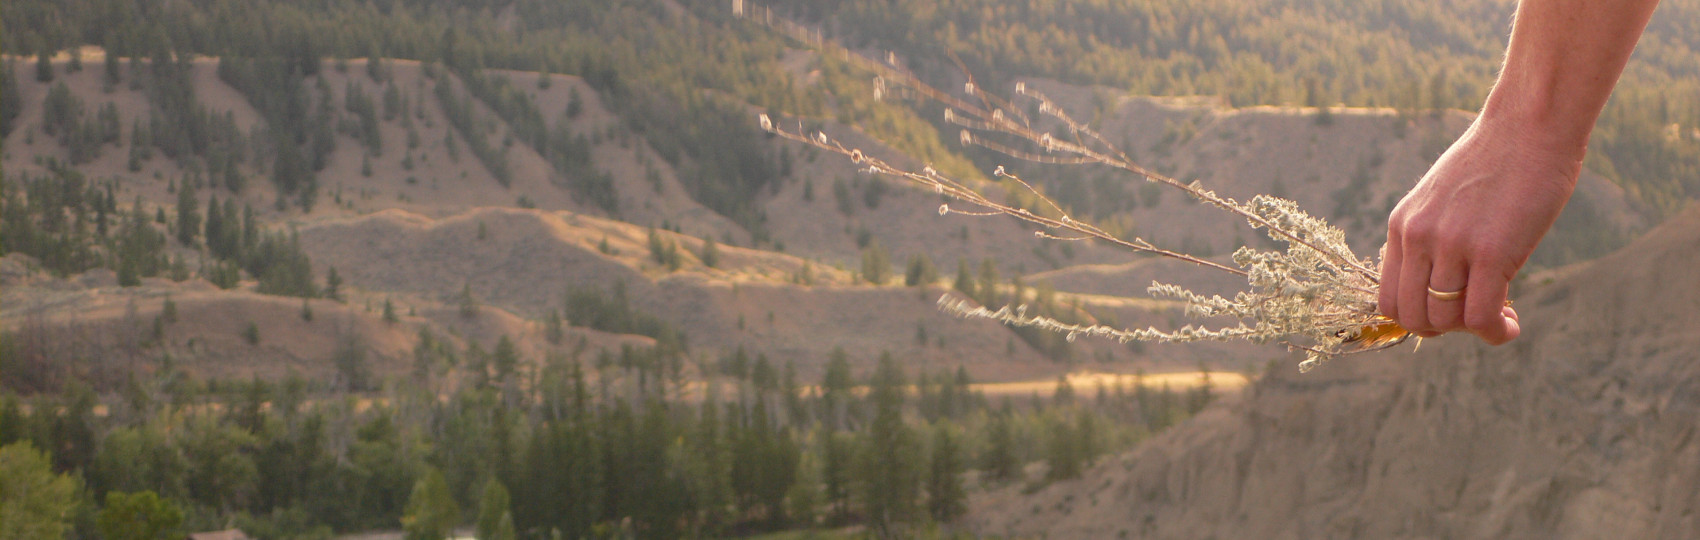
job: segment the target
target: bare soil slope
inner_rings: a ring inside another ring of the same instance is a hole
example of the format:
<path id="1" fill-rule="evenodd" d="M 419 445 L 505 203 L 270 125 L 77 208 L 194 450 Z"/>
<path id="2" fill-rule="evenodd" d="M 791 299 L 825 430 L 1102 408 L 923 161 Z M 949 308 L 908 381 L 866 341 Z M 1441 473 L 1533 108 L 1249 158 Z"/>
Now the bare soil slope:
<path id="1" fill-rule="evenodd" d="M 810 264 L 816 285 L 808 286 L 789 282 L 808 262 L 788 255 L 722 246 L 719 265 L 709 269 L 696 256 L 702 241 L 664 231 L 657 234 L 679 245 L 684 263 L 679 271 L 669 271 L 649 256 L 646 228 L 580 214 L 504 209 L 485 209 L 440 220 L 394 210 L 363 217 L 321 222 L 301 229 L 302 243 L 322 272 L 334 266 L 356 295 L 385 294 L 403 307 L 455 306 L 462 287 L 469 287 L 476 303 L 537 320 L 564 306 L 563 293 L 574 288 L 610 292 L 621 283 L 634 308 L 655 315 L 687 333 L 695 356 L 713 358 L 741 347 L 779 362 L 793 361 L 804 376 L 817 374 L 833 349 L 841 346 L 857 364 L 871 365 L 881 352 L 890 352 L 914 366 L 941 369 L 967 364 L 979 379 L 1003 380 L 1036 377 L 1065 368 L 1045 359 L 999 324 L 958 319 L 938 311 L 934 302 L 945 289 L 853 284 L 845 272 Z M 1192 368 L 1196 358 L 1165 362 Z M 610 253 L 599 250 L 605 240 Z"/>
<path id="2" fill-rule="evenodd" d="M 0 259 L 0 326 L 19 333 L 22 355 L 69 362 L 69 374 L 108 377 L 127 369 L 146 373 L 163 367 L 162 358 L 169 358 L 172 366 L 204 378 L 277 380 L 291 373 L 330 384 L 338 377 L 335 357 L 350 346 L 364 354 L 364 368 L 378 381 L 411 373 L 418 333 L 424 328 L 457 352 L 476 342 L 488 352 L 503 336 L 513 340 L 523 361 L 540 362 L 551 352 L 618 350 L 622 345 L 653 346 L 653 340 L 640 336 L 617 335 L 584 328 L 566 328 L 560 345 L 549 344 L 540 324 L 499 309 L 478 308 L 470 316 L 453 307 L 396 297 L 396 322 L 384 321 L 382 307 L 389 294 L 351 291 L 349 302 L 261 295 L 242 289 L 222 290 L 199 278 L 179 283 L 151 277 L 137 287 L 118 287 L 112 272 L 98 269 L 69 279 L 58 279 L 30 269 L 34 262 L 21 254 Z M 249 342 L 248 325 L 258 329 L 256 342 Z M 166 303 L 174 304 L 175 317 L 166 314 Z"/>
<path id="3" fill-rule="evenodd" d="M 1558 272 L 1551 283 L 1535 286 L 1520 299 L 1524 336 L 1513 344 L 1492 349 L 1464 336 L 1432 340 L 1414 355 L 1402 350 L 1335 361 L 1303 376 L 1287 365 L 1275 367 L 1236 402 L 1217 407 L 1131 452 L 1099 464 L 1081 480 L 1056 484 L 1027 497 L 1009 490 L 980 496 L 968 521 L 978 533 L 1053 538 L 1688 538 L 1700 527 L 1700 444 L 1694 437 L 1700 421 L 1700 332 L 1694 331 L 1700 296 L 1692 271 L 1700 262 L 1700 204 L 1694 206 L 1616 254 Z"/>

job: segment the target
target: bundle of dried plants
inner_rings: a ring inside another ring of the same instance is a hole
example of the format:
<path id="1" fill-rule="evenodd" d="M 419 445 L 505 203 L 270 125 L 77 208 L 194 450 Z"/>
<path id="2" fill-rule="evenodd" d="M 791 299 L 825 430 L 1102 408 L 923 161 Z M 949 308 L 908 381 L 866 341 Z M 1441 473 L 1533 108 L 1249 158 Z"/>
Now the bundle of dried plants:
<path id="1" fill-rule="evenodd" d="M 821 133 L 805 134 L 799 122 L 797 130 L 788 130 L 764 113 L 758 118 L 762 128 L 774 135 L 846 156 L 866 173 L 897 177 L 920 184 L 965 204 L 939 206 L 940 215 L 1007 216 L 1039 226 L 1037 237 L 1065 241 L 1097 240 L 1126 249 L 1184 261 L 1210 271 L 1224 272 L 1245 278 L 1249 287 L 1231 297 L 1201 295 L 1179 286 L 1154 282 L 1147 291 L 1153 295 L 1182 301 L 1191 317 L 1231 317 L 1239 323 L 1215 328 L 1190 324 L 1177 329 L 1131 329 L 1066 323 L 1053 318 L 1029 314 L 1026 304 L 991 307 L 948 293 L 938 300 L 939 308 L 962 317 L 992 319 L 1009 325 L 1037 327 L 1065 334 L 1071 342 L 1080 334 L 1127 341 L 1180 342 L 1246 340 L 1259 343 L 1276 343 L 1307 353 L 1299 368 L 1304 372 L 1335 356 L 1385 348 L 1399 344 L 1412 335 L 1377 312 L 1378 263 L 1353 254 L 1341 230 L 1302 210 L 1292 201 L 1262 194 L 1243 202 L 1220 196 L 1197 182 L 1185 183 L 1142 167 L 1097 132 L 1074 118 L 1041 93 L 1016 82 L 1013 102 L 984 91 L 969 77 L 961 98 L 947 94 L 890 65 L 860 59 L 860 66 L 874 70 L 874 98 L 885 99 L 896 91 L 944 105 L 944 122 L 961 127 L 960 140 L 964 146 L 980 146 L 1017 159 L 1046 164 L 1105 166 L 1125 172 L 1134 180 L 1159 183 L 1236 217 L 1285 246 L 1285 250 L 1261 250 L 1246 245 L 1234 252 L 1231 266 L 1160 246 L 1138 236 L 1120 238 L 1075 217 L 1025 180 L 999 166 L 992 176 L 1008 179 L 1037 200 L 1033 210 L 990 198 L 974 182 L 951 178 L 928 166 L 918 171 L 904 169 Z M 1015 102 L 1030 102 L 1068 138 L 1053 136 L 1051 129 L 1039 129 Z"/>

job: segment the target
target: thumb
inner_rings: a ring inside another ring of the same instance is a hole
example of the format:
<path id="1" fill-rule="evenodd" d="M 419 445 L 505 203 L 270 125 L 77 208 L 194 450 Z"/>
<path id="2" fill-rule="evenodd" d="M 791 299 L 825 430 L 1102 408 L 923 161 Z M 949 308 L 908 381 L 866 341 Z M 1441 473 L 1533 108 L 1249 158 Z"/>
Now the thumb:
<path id="1" fill-rule="evenodd" d="M 1513 308 L 1506 306 L 1501 311 L 1498 318 L 1497 325 L 1484 331 L 1480 330 L 1473 332 L 1490 345 L 1501 345 L 1516 339 L 1521 333 L 1519 316 Z"/>

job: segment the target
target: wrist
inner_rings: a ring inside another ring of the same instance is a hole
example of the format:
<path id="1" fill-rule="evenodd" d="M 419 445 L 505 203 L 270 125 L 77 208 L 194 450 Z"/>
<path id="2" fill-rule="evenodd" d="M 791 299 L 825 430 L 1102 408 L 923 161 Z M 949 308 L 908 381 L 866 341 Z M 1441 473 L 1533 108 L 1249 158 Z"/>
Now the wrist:
<path id="1" fill-rule="evenodd" d="M 1555 93 L 1543 88 L 1509 88 L 1503 79 L 1491 92 L 1472 129 L 1484 131 L 1496 137 L 1516 141 L 1528 151 L 1538 150 L 1558 158 L 1582 161 L 1597 113 L 1571 109 L 1553 98 Z"/>
<path id="2" fill-rule="evenodd" d="M 1580 135 L 1556 125 L 1552 120 L 1512 114 L 1491 114 L 1485 109 L 1459 141 L 1469 141 L 1470 145 L 1510 164 L 1526 173 L 1512 176 L 1516 178 L 1535 179 L 1552 183 L 1552 187 L 1574 188 L 1582 168 L 1589 128 L 1584 128 Z"/>

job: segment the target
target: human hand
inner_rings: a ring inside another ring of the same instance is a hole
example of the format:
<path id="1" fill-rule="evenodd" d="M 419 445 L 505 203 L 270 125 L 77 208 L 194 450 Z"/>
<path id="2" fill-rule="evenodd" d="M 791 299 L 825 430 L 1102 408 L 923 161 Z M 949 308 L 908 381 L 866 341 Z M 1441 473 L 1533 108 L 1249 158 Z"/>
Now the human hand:
<path id="1" fill-rule="evenodd" d="M 1582 157 L 1564 145 L 1542 140 L 1542 133 L 1517 125 L 1499 125 L 1480 119 L 1442 155 L 1412 191 L 1401 200 L 1389 218 L 1387 243 L 1384 247 L 1379 302 L 1381 312 L 1418 336 L 1429 337 L 1464 329 L 1496 346 L 1516 338 L 1520 332 L 1517 313 L 1506 305 L 1509 284 L 1556 219 L 1574 189 Z M 1462 292 L 1459 298 L 1446 299 L 1454 291 Z"/>

